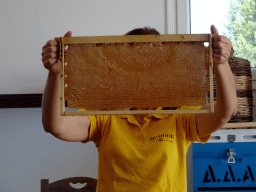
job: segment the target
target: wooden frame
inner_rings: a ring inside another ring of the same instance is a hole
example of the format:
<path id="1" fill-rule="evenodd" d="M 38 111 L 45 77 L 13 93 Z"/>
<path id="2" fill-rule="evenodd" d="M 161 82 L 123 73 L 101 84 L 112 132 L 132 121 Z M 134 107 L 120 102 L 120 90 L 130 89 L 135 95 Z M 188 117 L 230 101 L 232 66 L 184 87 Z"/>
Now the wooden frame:
<path id="1" fill-rule="evenodd" d="M 89 115 L 100 115 L 135 114 L 175 114 L 184 113 L 188 114 L 197 113 L 213 113 L 214 111 L 213 81 L 213 71 L 212 48 L 212 34 L 178 34 L 176 35 L 148 35 L 118 36 L 101 36 L 79 37 L 59 37 L 54 39 L 60 43 L 60 53 L 62 62 L 61 69 L 61 91 L 60 89 L 61 94 L 60 103 L 61 101 L 60 113 L 62 116 Z M 132 111 L 128 110 L 124 111 L 84 111 L 86 112 L 78 111 L 68 111 L 70 112 L 65 111 L 65 98 L 64 91 L 65 85 L 64 81 L 65 73 L 65 57 L 64 50 L 66 45 L 73 44 L 78 44 L 89 43 L 93 44 L 98 43 L 123 43 L 146 42 L 187 42 L 190 41 L 200 41 L 209 43 L 209 71 L 210 93 L 210 103 L 211 107 L 210 110 L 205 110 L 201 109 L 197 110 L 142 110 Z"/>
<path id="2" fill-rule="evenodd" d="M 246 122 L 244 123 L 227 123 L 220 129 L 238 128 L 245 128 L 256 127 L 256 122 Z"/>

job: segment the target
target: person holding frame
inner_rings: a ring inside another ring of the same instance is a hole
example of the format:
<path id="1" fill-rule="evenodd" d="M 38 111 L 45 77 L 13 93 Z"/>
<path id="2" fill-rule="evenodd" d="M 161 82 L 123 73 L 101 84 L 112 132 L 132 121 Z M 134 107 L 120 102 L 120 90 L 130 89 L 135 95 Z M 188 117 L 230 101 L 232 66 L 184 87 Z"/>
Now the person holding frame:
<path id="1" fill-rule="evenodd" d="M 214 113 L 200 114 L 173 114 L 167 115 L 159 114 L 137 115 L 99 115 L 77 116 L 60 116 L 60 65 L 59 46 L 56 41 L 50 39 L 42 48 L 42 61 L 45 68 L 49 70 L 48 77 L 42 101 L 42 121 L 44 130 L 59 139 L 70 142 L 79 142 L 86 143 L 92 140 L 98 149 L 99 155 L 98 178 L 97 191 L 119 191 L 145 191 L 150 192 L 163 191 L 174 192 L 187 191 L 186 168 L 186 154 L 190 144 L 197 141 L 201 143 L 205 143 L 209 140 L 212 133 L 218 130 L 228 122 L 237 111 L 237 101 L 235 81 L 231 70 L 228 61 L 232 48 L 232 42 L 226 37 L 218 34 L 216 27 L 212 24 L 210 33 L 214 34 L 212 47 L 213 51 L 213 62 L 215 74 L 217 91 L 217 97 L 214 103 Z M 161 34 L 157 30 L 149 28 L 138 28 L 126 33 L 125 35 L 157 35 Z M 182 106 L 176 110 L 195 109 L 209 109 L 210 104 L 200 107 L 186 107 Z M 63 37 L 71 37 L 73 32 L 69 31 Z M 133 110 L 140 110 L 140 108 L 133 108 Z M 149 110 L 156 108 L 145 108 Z"/>

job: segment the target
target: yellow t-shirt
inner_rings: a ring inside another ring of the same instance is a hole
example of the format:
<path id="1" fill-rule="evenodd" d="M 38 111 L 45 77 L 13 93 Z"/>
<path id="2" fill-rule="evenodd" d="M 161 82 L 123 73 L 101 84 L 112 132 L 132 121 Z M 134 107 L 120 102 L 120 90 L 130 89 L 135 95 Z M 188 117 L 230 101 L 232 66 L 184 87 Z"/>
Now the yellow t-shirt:
<path id="1" fill-rule="evenodd" d="M 99 154 L 98 177 L 97 192 L 187 192 L 186 163 L 186 155 L 189 145 L 193 142 L 197 141 L 202 143 L 206 143 L 210 139 L 210 135 L 206 137 L 198 138 L 195 120 L 195 114 L 181 114 L 165 115 L 156 114 L 145 116 L 145 122 L 141 128 L 133 115 L 101 115 L 97 116 L 91 115 L 89 116 L 91 123 L 89 134 L 89 139 L 83 143 L 93 141 L 98 149 Z M 198 109 L 201 107 L 183 107 L 179 110 Z"/>

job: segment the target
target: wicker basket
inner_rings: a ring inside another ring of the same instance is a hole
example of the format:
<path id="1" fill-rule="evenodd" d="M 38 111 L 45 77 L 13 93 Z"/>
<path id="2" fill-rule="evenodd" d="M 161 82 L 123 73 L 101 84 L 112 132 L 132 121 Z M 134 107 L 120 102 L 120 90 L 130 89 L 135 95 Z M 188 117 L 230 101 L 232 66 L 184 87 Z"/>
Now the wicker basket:
<path id="1" fill-rule="evenodd" d="M 232 123 L 253 122 L 253 104 L 252 83 L 252 78 L 250 62 L 247 60 L 240 58 L 234 57 L 232 54 L 229 59 L 229 61 L 230 67 L 234 75 L 236 85 L 237 93 L 238 105 L 237 114 L 232 117 L 228 123 Z M 216 86 L 215 77 L 214 80 L 214 97 L 216 100 Z M 238 129 L 242 129 L 240 128 L 235 128 Z"/>

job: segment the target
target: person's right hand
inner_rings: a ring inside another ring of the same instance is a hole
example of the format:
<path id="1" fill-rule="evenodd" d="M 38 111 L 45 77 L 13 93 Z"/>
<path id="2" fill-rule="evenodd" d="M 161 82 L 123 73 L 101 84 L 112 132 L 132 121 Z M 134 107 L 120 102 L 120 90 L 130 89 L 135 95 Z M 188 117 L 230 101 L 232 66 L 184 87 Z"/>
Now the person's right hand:
<path id="1" fill-rule="evenodd" d="M 59 51 L 60 53 L 60 50 L 59 43 L 54 40 L 50 39 L 52 40 L 47 41 L 47 42 L 42 48 L 42 61 L 44 65 L 45 68 L 49 70 L 49 72 L 57 75 L 60 74 L 60 64 L 61 66 Z M 63 36 L 66 37 L 70 37 L 72 36 L 72 32 L 70 31 L 69 31 Z"/>

